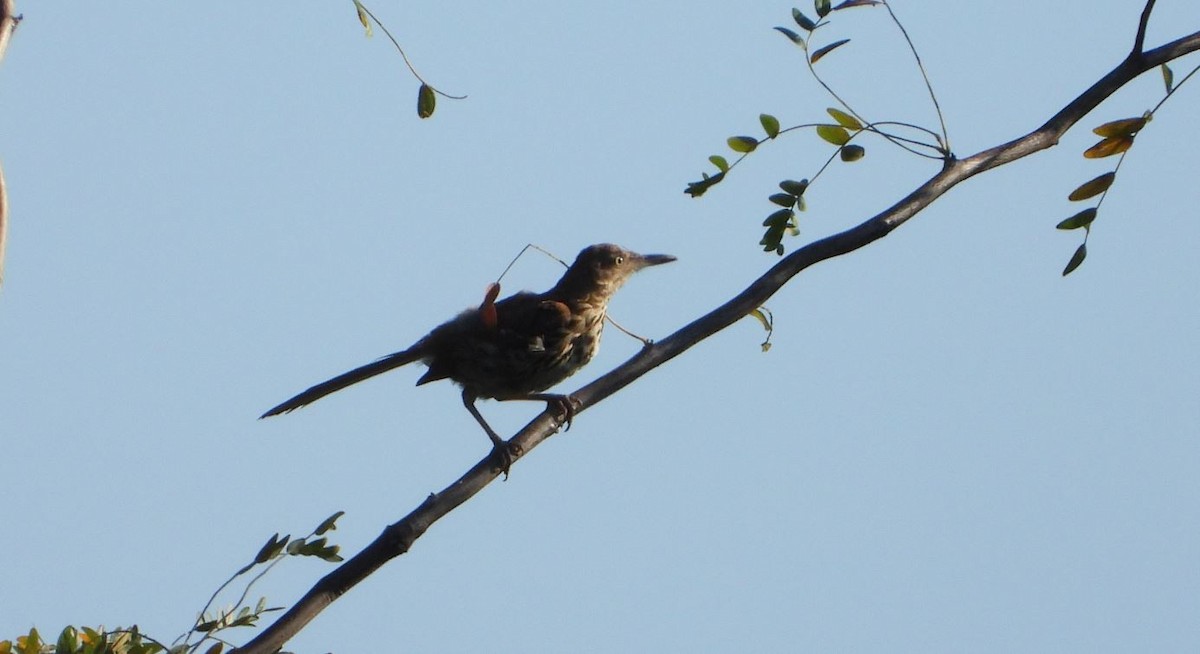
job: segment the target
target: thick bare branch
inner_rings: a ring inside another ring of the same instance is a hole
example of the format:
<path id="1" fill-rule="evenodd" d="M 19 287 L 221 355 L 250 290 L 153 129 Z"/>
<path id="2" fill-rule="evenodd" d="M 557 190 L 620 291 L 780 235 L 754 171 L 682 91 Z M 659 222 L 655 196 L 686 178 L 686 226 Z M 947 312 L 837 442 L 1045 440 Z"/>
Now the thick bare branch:
<path id="1" fill-rule="evenodd" d="M 978 174 L 1054 146 L 1067 131 L 1122 86 L 1156 66 L 1200 49 L 1200 31 L 1147 52 L 1136 51 L 1037 129 L 1011 141 L 959 160 L 948 160 L 941 171 L 890 208 L 848 230 L 804 246 L 784 258 L 734 298 L 657 343 L 648 346 L 624 364 L 574 393 L 584 411 L 710 336 L 735 323 L 768 300 L 793 277 L 816 263 L 855 251 L 889 234 L 958 184 Z M 442 492 L 431 495 L 407 517 L 387 527 L 375 541 L 320 581 L 274 624 L 238 651 L 242 654 L 273 653 L 332 602 L 392 558 L 405 553 L 430 525 L 464 502 L 498 476 L 488 456 Z M 545 412 L 520 431 L 512 440 L 526 453 L 556 432 L 552 418 Z"/>

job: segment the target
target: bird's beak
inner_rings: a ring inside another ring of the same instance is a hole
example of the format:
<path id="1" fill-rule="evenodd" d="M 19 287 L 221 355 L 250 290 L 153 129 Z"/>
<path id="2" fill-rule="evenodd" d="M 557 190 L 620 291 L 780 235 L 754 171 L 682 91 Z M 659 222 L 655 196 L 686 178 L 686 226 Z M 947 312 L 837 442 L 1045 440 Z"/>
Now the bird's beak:
<path id="1" fill-rule="evenodd" d="M 676 260 L 675 256 L 663 254 L 653 254 L 645 255 L 637 254 L 632 258 L 638 271 L 643 268 L 672 262 Z"/>

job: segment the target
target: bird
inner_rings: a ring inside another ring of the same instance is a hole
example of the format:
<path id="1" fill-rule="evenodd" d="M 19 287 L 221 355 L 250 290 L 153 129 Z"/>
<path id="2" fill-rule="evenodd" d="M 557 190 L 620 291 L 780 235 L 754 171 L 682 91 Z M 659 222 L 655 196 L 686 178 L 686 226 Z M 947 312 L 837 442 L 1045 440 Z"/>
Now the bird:
<path id="1" fill-rule="evenodd" d="M 496 302 L 499 286 L 493 283 L 482 306 L 464 311 L 435 328 L 411 346 L 318 384 L 266 411 L 259 419 L 288 413 L 342 389 L 413 362 L 423 361 L 429 368 L 417 381 L 417 386 L 447 378 L 461 387 L 463 404 L 489 437 L 500 468 L 506 475 L 517 450 L 505 442 L 487 422 L 474 404 L 479 399 L 544 401 L 558 418 L 560 426 L 569 429 L 577 404 L 571 396 L 544 392 L 585 366 L 597 353 L 610 299 L 633 274 L 645 268 L 675 261 L 674 255 L 639 254 L 609 243 L 586 246 L 553 288 L 541 293 L 522 291 Z"/>

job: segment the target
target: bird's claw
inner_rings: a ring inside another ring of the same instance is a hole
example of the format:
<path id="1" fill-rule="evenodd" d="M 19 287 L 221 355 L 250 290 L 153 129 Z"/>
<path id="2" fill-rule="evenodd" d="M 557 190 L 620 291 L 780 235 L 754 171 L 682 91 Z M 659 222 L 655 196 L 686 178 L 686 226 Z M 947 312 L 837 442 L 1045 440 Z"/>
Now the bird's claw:
<path id="1" fill-rule="evenodd" d="M 560 395 L 548 400 L 547 401 L 548 410 L 552 411 L 564 431 L 569 431 L 573 419 L 581 403 L 571 395 Z"/>
<path id="2" fill-rule="evenodd" d="M 493 448 L 492 455 L 495 460 L 492 470 L 502 472 L 506 481 L 509 477 L 511 465 L 522 453 L 522 448 L 515 443 L 501 440 L 495 443 Z"/>

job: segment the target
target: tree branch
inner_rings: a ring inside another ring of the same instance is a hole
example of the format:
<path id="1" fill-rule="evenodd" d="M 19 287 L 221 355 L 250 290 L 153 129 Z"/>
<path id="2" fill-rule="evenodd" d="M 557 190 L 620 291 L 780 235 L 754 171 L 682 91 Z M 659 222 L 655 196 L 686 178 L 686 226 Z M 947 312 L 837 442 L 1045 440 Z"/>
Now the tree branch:
<path id="1" fill-rule="evenodd" d="M 582 412 L 710 336 L 735 323 L 770 298 L 793 277 L 816 263 L 855 251 L 889 234 L 953 187 L 975 175 L 1054 146 L 1069 129 L 1122 86 L 1156 66 L 1200 49 L 1200 31 L 1147 52 L 1136 51 L 1032 133 L 960 160 L 948 160 L 941 171 L 891 207 L 851 229 L 804 246 L 784 258 L 735 297 L 661 341 L 647 346 L 625 363 L 574 393 Z M 387 527 L 376 540 L 321 580 L 277 621 L 236 652 L 243 654 L 273 653 L 327 606 L 390 559 L 405 553 L 430 525 L 469 499 L 498 476 L 488 456 L 442 492 L 431 495 L 409 515 Z M 556 425 L 548 413 L 541 414 L 511 439 L 525 454 L 555 433 Z"/>
<path id="2" fill-rule="evenodd" d="M 1156 0 L 1148 0 L 1140 17 L 1132 53 L 1136 55 L 1142 53 L 1148 23 L 1155 4 Z"/>
<path id="3" fill-rule="evenodd" d="M 19 19 L 15 14 L 15 0 L 0 0 L 0 63 L 2 63 L 12 34 Z M 7 195 L 2 165 L 0 165 L 0 285 L 3 285 L 5 256 L 7 237 L 7 222 L 8 210 Z"/>

